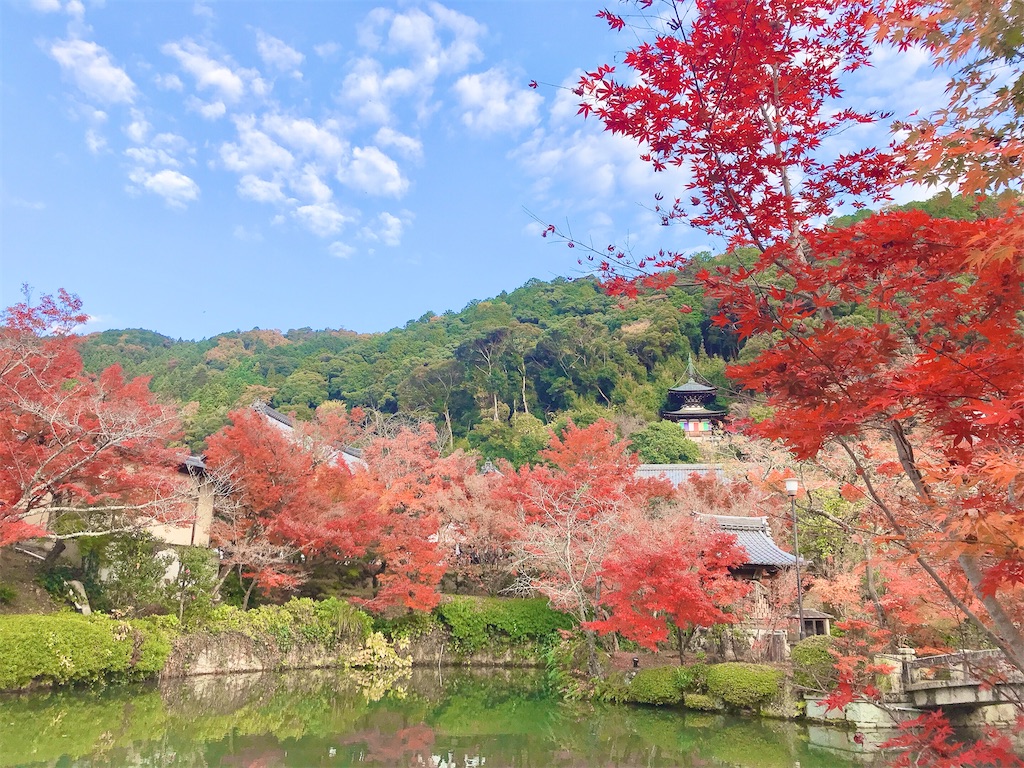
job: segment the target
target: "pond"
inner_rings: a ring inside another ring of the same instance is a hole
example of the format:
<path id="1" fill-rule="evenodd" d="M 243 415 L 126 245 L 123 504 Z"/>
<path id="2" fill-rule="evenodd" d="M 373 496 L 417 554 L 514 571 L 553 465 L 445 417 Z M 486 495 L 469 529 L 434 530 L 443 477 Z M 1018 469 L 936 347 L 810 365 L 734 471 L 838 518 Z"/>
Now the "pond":
<path id="1" fill-rule="evenodd" d="M 522 671 L 467 672 L 415 670 L 412 677 L 395 687 L 341 673 L 304 672 L 193 678 L 149 686 L 114 686 L 101 689 L 49 692 L 0 697 L 0 766 L 162 766 L 264 768 L 275 766 L 423 766 L 427 768 L 529 766 L 741 766 L 745 768 L 841 768 L 856 764 L 852 757 L 813 744 L 846 735 L 793 723 L 626 706 L 597 706 L 562 702 L 545 690 L 542 677 Z"/>

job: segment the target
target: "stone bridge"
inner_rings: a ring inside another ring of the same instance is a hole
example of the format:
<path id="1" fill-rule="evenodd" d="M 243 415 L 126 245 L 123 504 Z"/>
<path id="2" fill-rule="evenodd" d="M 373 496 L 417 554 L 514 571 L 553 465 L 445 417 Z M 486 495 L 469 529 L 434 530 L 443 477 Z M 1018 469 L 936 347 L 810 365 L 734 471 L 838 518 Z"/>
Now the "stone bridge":
<path id="1" fill-rule="evenodd" d="M 889 658 L 900 662 L 900 687 L 907 701 L 915 707 L 923 709 L 958 707 L 974 707 L 1005 703 L 1024 702 L 1024 675 L 1010 664 L 1002 653 L 996 650 L 969 651 L 917 658 L 912 649 L 902 649 L 898 656 Z"/>
<path id="2" fill-rule="evenodd" d="M 890 731 L 898 722 L 915 718 L 924 711 L 941 708 L 955 726 L 971 726 L 992 725 L 1012 728 L 1024 701 L 1024 675 L 1012 666 L 1000 651 L 968 651 L 917 658 L 914 648 L 901 648 L 897 654 L 881 654 L 874 659 L 891 667 L 884 701 L 879 704 L 868 701 L 855 701 L 841 710 L 827 711 L 818 697 L 806 697 L 808 719 L 827 722 L 846 721 L 861 731 Z M 878 736 L 879 744 L 885 738 Z"/>

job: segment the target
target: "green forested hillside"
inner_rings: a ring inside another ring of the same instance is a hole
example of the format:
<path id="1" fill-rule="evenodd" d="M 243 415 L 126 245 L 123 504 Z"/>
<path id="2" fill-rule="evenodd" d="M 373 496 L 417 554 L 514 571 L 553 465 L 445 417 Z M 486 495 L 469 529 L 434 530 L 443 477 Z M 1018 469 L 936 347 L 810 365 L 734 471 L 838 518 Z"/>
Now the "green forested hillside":
<path id="1" fill-rule="evenodd" d="M 710 322 L 717 308 L 704 299 L 700 288 L 676 288 L 630 301 L 604 294 L 593 278 L 549 281 L 531 280 L 517 290 L 467 305 L 461 312 L 430 313 L 383 334 L 361 334 L 344 330 L 234 331 L 198 342 L 174 340 L 146 330 L 111 330 L 84 338 L 81 350 L 87 367 L 95 371 L 119 362 L 129 376 L 150 376 L 153 391 L 182 405 L 189 447 L 200 450 L 206 437 L 221 427 L 230 408 L 261 398 L 304 419 L 322 402 L 333 400 L 386 413 L 410 413 L 436 421 L 441 433 L 488 456 L 523 461 L 546 441 L 546 425 L 562 423 L 568 416 L 583 425 L 601 416 L 613 416 L 622 424 L 636 426 L 657 418 L 668 389 L 683 378 L 688 356 L 693 352 L 699 372 L 721 388 L 725 400 L 730 396 L 724 362 L 753 356 L 767 341 L 760 339 L 743 348 L 736 336 Z M 993 200 L 980 204 L 945 194 L 903 208 L 921 208 L 935 217 L 970 218 L 986 215 Z M 726 256 L 696 256 L 679 279 L 679 285 L 692 285 L 695 271 L 756 258 L 756 253 L 741 250 Z M 834 311 L 840 322 L 871 322 L 857 306 L 838 306 Z M 870 215 L 870 210 L 833 222 L 843 227 Z"/>
<path id="2" fill-rule="evenodd" d="M 515 291 L 441 315 L 427 314 L 387 333 L 368 335 L 346 331 L 298 329 L 282 333 L 270 330 L 234 331 L 198 342 L 177 341 L 146 330 L 111 330 L 84 338 L 81 351 L 90 371 L 120 362 L 129 376 L 150 376 L 152 390 L 185 406 L 188 443 L 195 449 L 222 424 L 228 409 L 261 396 L 280 408 L 306 418 L 321 402 L 336 400 L 389 413 L 410 412 L 436 420 L 441 430 L 473 445 L 495 441 L 493 456 L 505 455 L 544 424 L 572 415 L 585 423 L 607 408 L 645 420 L 656 418 L 668 388 L 679 381 L 691 351 L 704 375 L 725 387 L 723 356 L 736 356 L 737 340 L 712 327 L 698 290 L 677 289 L 627 302 L 605 295 L 594 279 L 558 279 L 551 282 L 532 280 Z M 678 311 L 686 303 L 694 309 L 689 314 Z"/>

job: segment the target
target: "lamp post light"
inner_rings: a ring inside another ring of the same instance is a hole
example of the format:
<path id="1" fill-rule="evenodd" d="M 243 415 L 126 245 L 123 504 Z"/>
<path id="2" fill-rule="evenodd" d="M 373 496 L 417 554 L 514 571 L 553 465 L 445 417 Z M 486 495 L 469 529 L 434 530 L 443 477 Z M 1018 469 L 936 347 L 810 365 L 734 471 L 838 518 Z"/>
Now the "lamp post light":
<path id="1" fill-rule="evenodd" d="M 798 622 L 798 640 L 804 639 L 804 619 L 802 601 L 802 589 L 798 540 L 798 530 L 795 500 L 799 487 L 799 481 L 795 478 L 790 478 L 785 481 L 786 494 L 790 497 L 793 528 L 794 547 L 797 589 Z"/>

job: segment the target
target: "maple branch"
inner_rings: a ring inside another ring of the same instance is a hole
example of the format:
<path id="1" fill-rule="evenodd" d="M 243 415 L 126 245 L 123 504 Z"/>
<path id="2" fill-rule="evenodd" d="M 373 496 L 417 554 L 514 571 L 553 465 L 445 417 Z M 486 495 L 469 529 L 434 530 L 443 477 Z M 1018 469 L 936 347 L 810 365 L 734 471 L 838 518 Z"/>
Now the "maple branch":
<path id="1" fill-rule="evenodd" d="M 856 454 L 844 439 L 838 439 L 838 443 L 850 458 L 876 506 L 882 511 L 894 531 L 900 536 L 899 545 L 905 549 L 946 596 L 994 645 L 1005 653 L 1018 669 L 1024 671 L 1024 659 L 1017 653 L 1012 640 L 1012 634 L 1005 640 L 986 626 L 979 616 L 955 593 L 914 544 L 896 515 L 876 490 L 869 473 Z"/>

